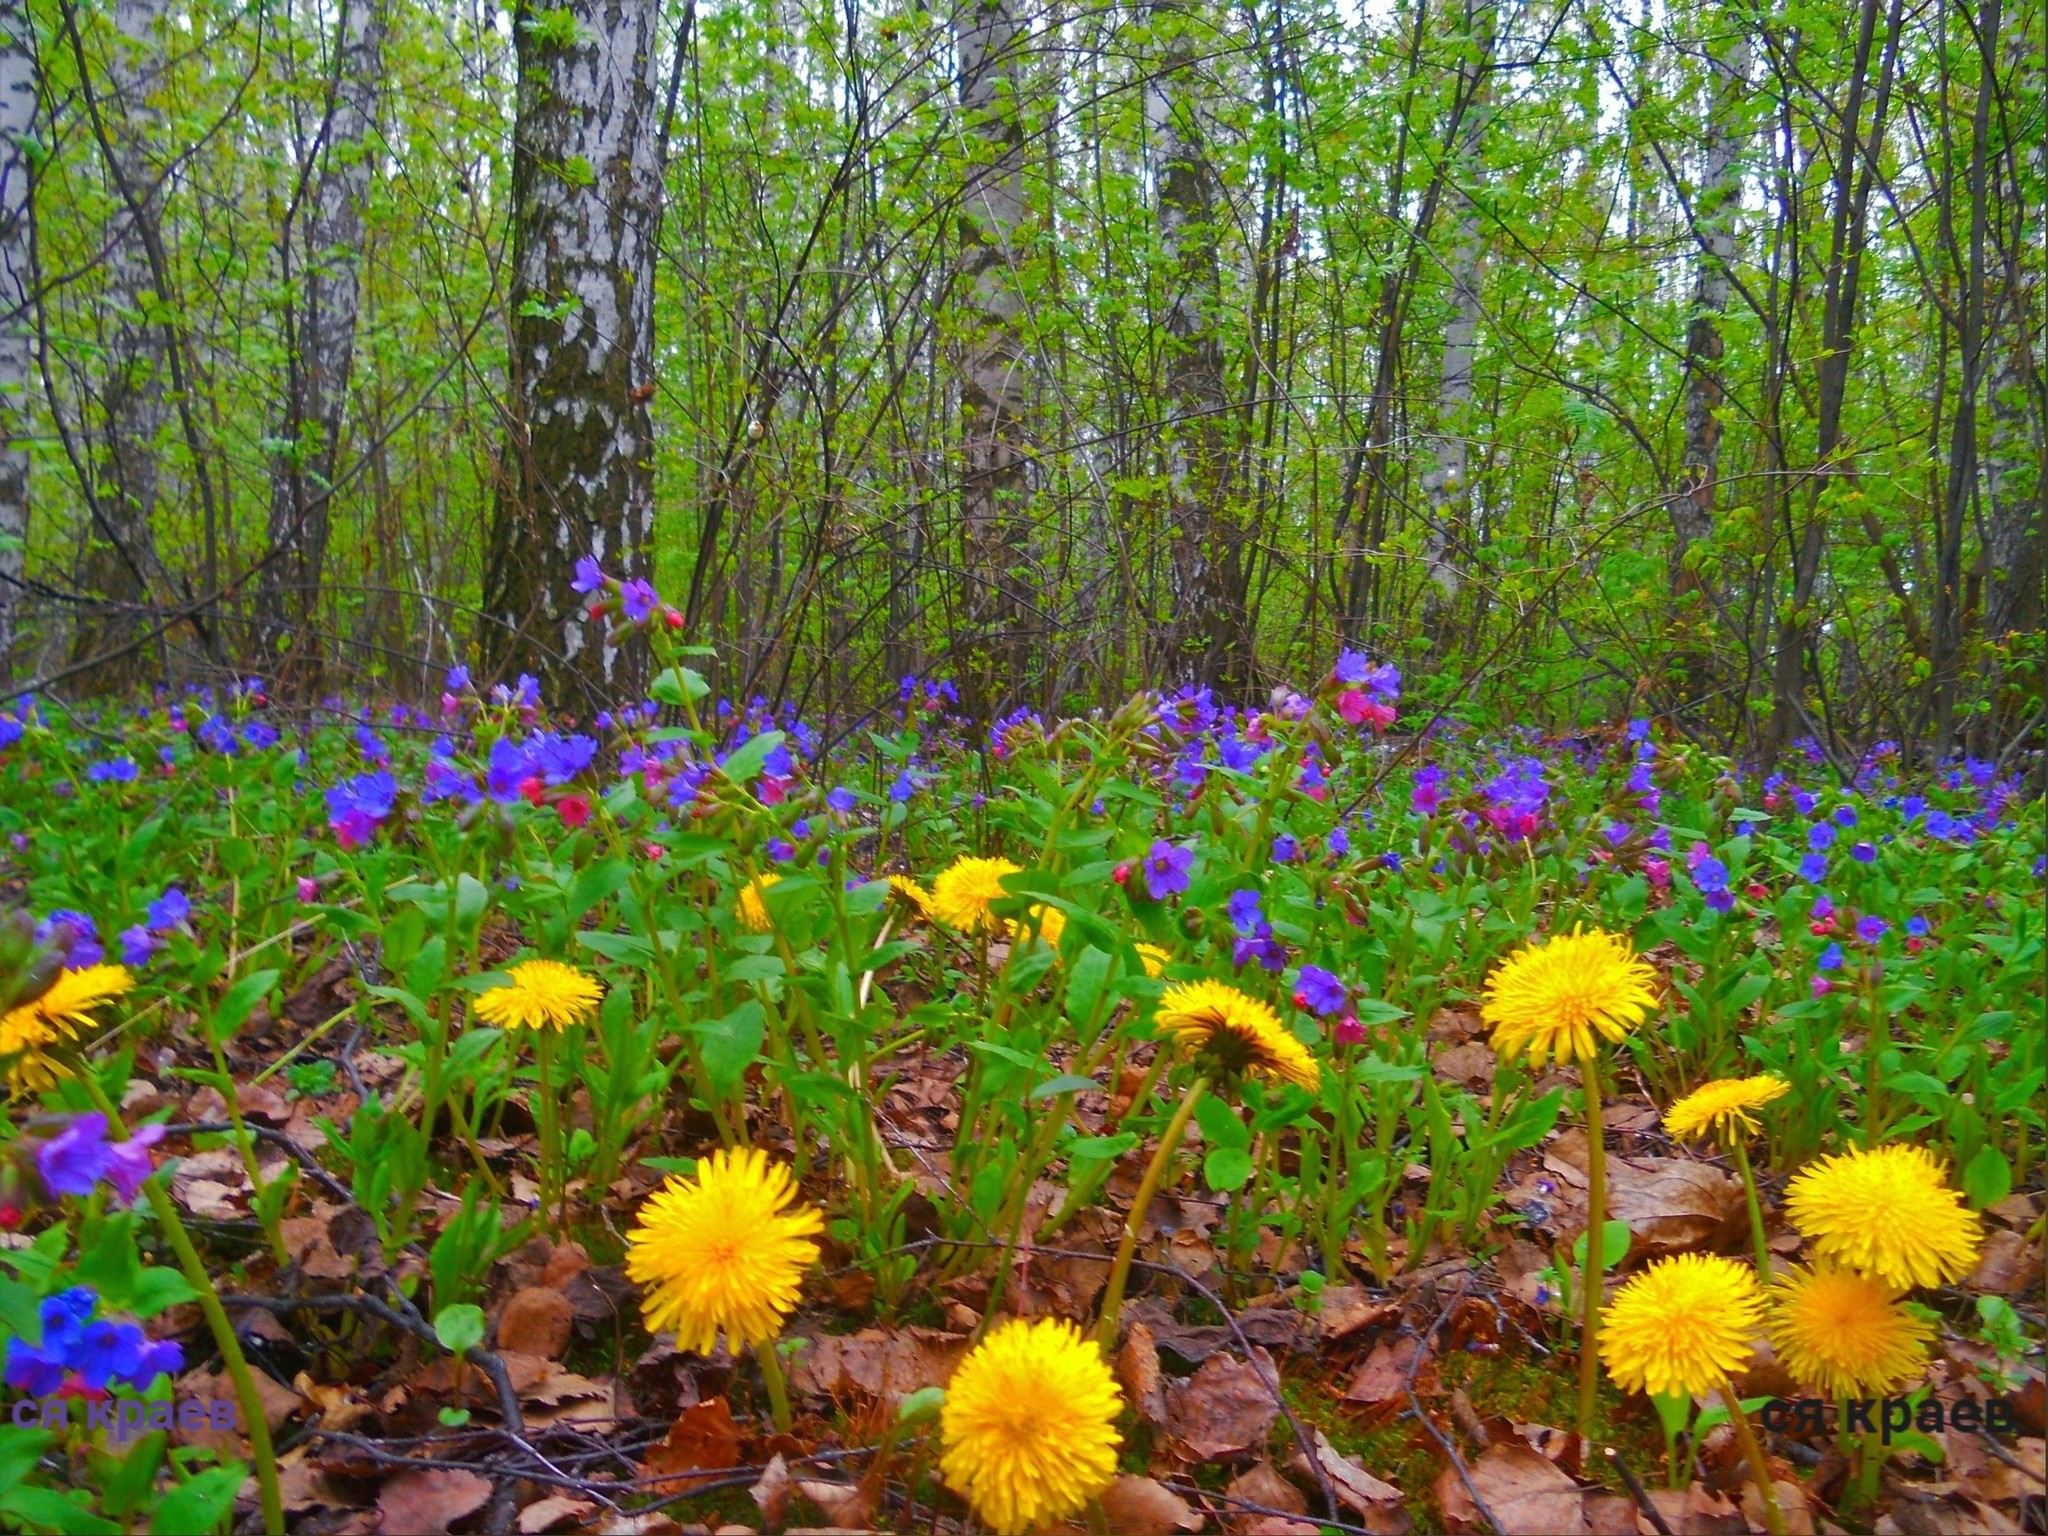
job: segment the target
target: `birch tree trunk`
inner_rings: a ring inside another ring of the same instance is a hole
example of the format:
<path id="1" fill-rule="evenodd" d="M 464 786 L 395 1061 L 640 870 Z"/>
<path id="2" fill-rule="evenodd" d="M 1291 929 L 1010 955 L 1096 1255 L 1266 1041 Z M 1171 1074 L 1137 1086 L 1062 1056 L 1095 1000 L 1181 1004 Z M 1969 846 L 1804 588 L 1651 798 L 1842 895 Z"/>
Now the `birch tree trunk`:
<path id="1" fill-rule="evenodd" d="M 28 526 L 29 456 L 23 441 L 30 376 L 31 237 L 33 212 L 32 164 L 25 147 L 34 132 L 38 86 L 34 40 L 26 0 L 0 0 L 0 685 L 9 680 L 20 612 Z"/>
<path id="2" fill-rule="evenodd" d="M 485 566 L 482 650 L 494 673 L 532 672 L 550 701 L 593 711 L 614 694 L 637 694 L 644 682 L 647 649 L 637 638 L 615 646 L 569 586 L 576 561 L 590 554 L 614 577 L 649 576 L 653 514 L 652 315 L 656 223 L 659 209 L 656 0 L 575 0 L 565 11 L 521 4 L 515 26 L 519 79 L 513 168 L 510 421 Z"/>
<path id="3" fill-rule="evenodd" d="M 1689 548 L 1712 534 L 1723 426 L 1720 416 L 1726 393 L 1720 365 L 1725 352 L 1721 325 L 1728 307 L 1735 250 L 1735 217 L 1741 200 L 1740 143 L 1737 121 L 1751 66 L 1750 44 L 1739 17 L 1731 11 L 1717 16 L 1718 33 L 1709 47 L 1711 81 L 1700 191 L 1693 218 L 1697 242 L 1693 306 L 1687 337 L 1684 459 L 1679 490 L 1669 505 L 1674 537 L 1671 571 L 1674 593 L 1698 586 L 1685 561 Z"/>
<path id="4" fill-rule="evenodd" d="M 170 340 L 163 326 L 148 315 L 157 288 L 147 247 L 164 214 L 164 178 L 151 153 L 161 132 L 160 115 L 149 100 L 164 59 L 165 0 L 116 0 L 104 107 L 108 177 L 114 183 L 116 207 L 108 228 L 103 342 L 107 364 L 99 395 L 92 535 L 76 581 L 90 607 L 82 607 L 71 649 L 72 664 L 86 666 L 71 683 L 81 694 L 117 690 L 138 681 L 148 670 L 143 650 L 124 650 L 142 623 L 145 607 L 160 576 L 153 525 L 159 501 L 176 497 L 175 475 L 162 462 L 173 411 L 167 392 Z"/>
<path id="5" fill-rule="evenodd" d="M 1464 13 L 1468 53 L 1461 64 L 1453 110 L 1457 138 L 1450 192 L 1454 224 L 1444 262 L 1450 285 L 1450 314 L 1444 329 L 1434 427 L 1426 442 L 1429 465 L 1422 478 L 1427 520 L 1423 559 L 1431 589 L 1425 593 L 1424 628 L 1435 635 L 1443 612 L 1456 597 L 1462 583 L 1455 562 L 1456 531 L 1469 495 L 1469 448 L 1474 371 L 1481 314 L 1481 264 L 1484 244 L 1479 210 L 1472 194 L 1484 179 L 1483 150 L 1497 15 L 1490 3 Z"/>
<path id="6" fill-rule="evenodd" d="M 1023 303 L 1018 278 L 1025 224 L 1025 139 L 1019 98 L 1022 79 L 1018 26 L 1012 0 L 966 0 L 955 26 L 964 132 L 971 158 L 961 199 L 959 275 L 965 332 L 961 362 L 962 470 L 961 505 L 967 601 L 969 707 L 991 719 L 1023 688 L 1024 640 L 1020 625 L 1029 602 L 1023 568 L 1028 532 L 1023 510 L 1028 491 L 1025 427 L 1033 373 L 1022 327 Z"/>
<path id="7" fill-rule="evenodd" d="M 1154 3 L 1148 14 L 1163 55 L 1146 76 L 1144 103 L 1155 168 L 1158 234 L 1168 290 L 1164 315 L 1166 392 L 1171 413 L 1163 435 L 1169 516 L 1168 613 L 1154 670 L 1163 678 L 1241 685 L 1249 648 L 1248 621 L 1233 558 L 1226 430 L 1229 402 L 1219 324 L 1221 301 L 1217 246 L 1222 230 L 1218 215 L 1219 191 L 1200 122 L 1201 83 L 1195 73 L 1189 14 L 1173 3 Z"/>
<path id="8" fill-rule="evenodd" d="M 354 354 L 365 210 L 374 155 L 373 142 L 384 33 L 381 0 L 342 0 L 324 117 L 303 155 L 301 218 L 288 218 L 280 243 L 287 290 L 284 410 L 278 437 L 290 446 L 273 459 L 269 521 L 270 558 L 263 572 L 260 639 L 265 658 L 285 651 L 280 681 L 293 688 L 315 693 L 320 688 L 323 646 L 308 625 L 318 608 L 331 522 L 331 503 Z"/>

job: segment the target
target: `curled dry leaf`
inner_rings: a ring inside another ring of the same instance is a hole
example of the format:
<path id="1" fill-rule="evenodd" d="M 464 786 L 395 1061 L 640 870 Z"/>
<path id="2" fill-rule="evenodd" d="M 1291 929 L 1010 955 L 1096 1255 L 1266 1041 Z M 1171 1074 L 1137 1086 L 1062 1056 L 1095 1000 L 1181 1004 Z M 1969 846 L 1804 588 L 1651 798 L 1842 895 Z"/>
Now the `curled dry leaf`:
<path id="1" fill-rule="evenodd" d="M 1421 1339 L 1407 1335 L 1378 1342 L 1353 1378 L 1344 1395 L 1344 1401 L 1364 1408 L 1370 1413 L 1381 1414 L 1406 1406 L 1407 1390 L 1423 1347 Z"/>
<path id="2" fill-rule="evenodd" d="M 1114 1485 L 1101 1496 L 1100 1502 L 1108 1527 L 1120 1536 L 1169 1536 L 1200 1531 L 1204 1523 L 1201 1516 L 1177 1495 L 1152 1478 L 1128 1475 L 1119 1477 Z"/>
<path id="3" fill-rule="evenodd" d="M 1255 1346 L 1250 1363 L 1230 1354 L 1212 1354 L 1191 1378 L 1169 1382 L 1165 1388 L 1165 1429 L 1170 1450 L 1183 1461 L 1204 1461 L 1231 1458 L 1262 1449 L 1278 1416 L 1277 1377 L 1270 1355 Z"/>
<path id="4" fill-rule="evenodd" d="M 1278 1474 L 1269 1462 L 1261 1461 L 1233 1479 L 1225 1490 L 1226 1498 L 1231 1501 L 1233 1512 L 1225 1517 L 1226 1527 L 1233 1532 L 1249 1532 L 1274 1516 L 1295 1516 L 1307 1514 L 1308 1505 L 1300 1490 Z"/>
<path id="5" fill-rule="evenodd" d="M 797 1357 L 792 1375 L 795 1391 L 837 1399 L 860 1395 L 877 1399 L 892 1407 L 911 1393 L 947 1382 L 965 1351 L 967 1340 L 921 1327 L 894 1330 L 866 1329 L 849 1336 L 820 1336 L 809 1340 Z"/>
<path id="6" fill-rule="evenodd" d="M 1400 1490 L 1365 1470 L 1359 1463 L 1339 1453 L 1322 1430 L 1316 1429 L 1313 1440 L 1317 1462 L 1340 1503 L 1359 1515 L 1361 1524 L 1376 1536 L 1405 1536 L 1412 1524 Z M 1315 1471 L 1304 1454 L 1297 1452 L 1289 1467 L 1309 1482 L 1315 1483 Z"/>
<path id="7" fill-rule="evenodd" d="M 764 1467 L 761 1477 L 749 1489 L 751 1498 L 761 1510 L 765 1522 L 771 1528 L 779 1526 L 786 1515 L 791 1489 L 791 1481 L 786 1461 L 782 1453 L 776 1452 Z"/>
<path id="8" fill-rule="evenodd" d="M 449 1468 L 424 1468 L 399 1472 L 384 1484 L 377 1498 L 384 1532 L 447 1532 L 453 1524 L 480 1509 L 491 1496 L 492 1481 L 468 1470 Z"/>
<path id="9" fill-rule="evenodd" d="M 1518 1438 L 1501 1440 L 1468 1466 L 1473 1491 L 1469 1494 L 1455 1467 L 1446 1467 L 1436 1480 L 1435 1493 L 1448 1530 L 1454 1532 L 1485 1531 L 1489 1528 L 1472 1495 L 1485 1503 L 1508 1536 L 1586 1536 L 1583 1496 L 1576 1483 L 1552 1462 Z"/>
<path id="10" fill-rule="evenodd" d="M 1151 1329 L 1144 1322 L 1132 1322 L 1117 1358 L 1118 1377 L 1128 1399 L 1141 1420 L 1156 1427 L 1164 1421 L 1165 1411 L 1162 1376 Z"/>
<path id="11" fill-rule="evenodd" d="M 843 1529 L 860 1529 L 870 1525 L 879 1504 L 879 1489 L 869 1487 L 867 1480 L 855 1485 L 802 1479 L 795 1484 L 796 1492 L 821 1510 L 830 1526 Z"/>
<path id="12" fill-rule="evenodd" d="M 591 1501 L 564 1495 L 553 1495 L 539 1500 L 522 1510 L 517 1518 L 517 1529 L 525 1536 L 535 1536 L 571 1524 L 579 1524 L 599 1507 Z"/>
<path id="13" fill-rule="evenodd" d="M 497 1341 L 500 1349 L 550 1359 L 558 1359 L 568 1345 L 575 1315 L 569 1300 L 560 1290 L 530 1285 L 514 1293 L 505 1303 L 497 1322 Z"/>
<path id="14" fill-rule="evenodd" d="M 1675 1536 L 1747 1536 L 1747 1523 L 1736 1506 L 1721 1494 L 1695 1481 L 1682 1490 L 1649 1489 L 1650 1497 Z"/>
<path id="15" fill-rule="evenodd" d="M 738 1464 L 742 1436 L 724 1397 L 715 1397 L 687 1408 L 678 1418 L 665 1440 L 648 1451 L 645 1465 L 650 1474 L 660 1476 L 725 1470 Z"/>

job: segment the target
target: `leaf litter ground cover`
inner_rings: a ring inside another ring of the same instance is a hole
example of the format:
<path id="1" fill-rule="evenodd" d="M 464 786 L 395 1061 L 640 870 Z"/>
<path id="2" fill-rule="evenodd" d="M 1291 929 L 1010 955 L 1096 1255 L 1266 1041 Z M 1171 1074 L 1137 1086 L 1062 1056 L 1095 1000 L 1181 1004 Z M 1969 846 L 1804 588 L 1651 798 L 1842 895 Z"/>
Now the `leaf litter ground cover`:
<path id="1" fill-rule="evenodd" d="M 527 684 L 479 691 L 458 668 L 437 708 L 334 706 L 312 723 L 282 717 L 255 686 L 90 709 L 29 700 L 0 719 L 8 900 L 0 1039 L 13 1096 L 0 1211 L 0 1318 L 9 1409 L 0 1419 L 0 1520 L 25 1530 L 670 1531 L 684 1528 L 1187 1532 L 2026 1530 L 2042 1522 L 2043 813 L 1996 764 L 1911 774 L 1880 745 L 1845 783 L 1814 753 L 1759 779 L 1640 721 L 1566 739 L 1399 720 L 1397 675 L 1348 652 L 1313 691 L 1234 711 L 1199 693 L 1139 697 L 1107 717 L 967 728 L 943 683 L 907 682 L 898 714 L 827 745 L 791 714 L 711 704 L 685 649 L 663 649 L 651 703 L 581 725 L 551 716 Z"/>

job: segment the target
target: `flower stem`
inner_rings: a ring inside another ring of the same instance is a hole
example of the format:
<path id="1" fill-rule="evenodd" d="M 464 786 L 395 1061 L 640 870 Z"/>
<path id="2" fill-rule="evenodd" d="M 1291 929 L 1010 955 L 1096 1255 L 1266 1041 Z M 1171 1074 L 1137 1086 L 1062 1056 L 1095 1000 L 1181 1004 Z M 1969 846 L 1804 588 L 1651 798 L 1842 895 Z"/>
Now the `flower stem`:
<path id="1" fill-rule="evenodd" d="M 1778 1503 L 1768 1465 L 1731 1381 L 1724 1377 L 1720 1387 L 1720 1393 L 1727 1408 L 1734 1432 L 1747 1459 L 1762 1502 L 1765 1525 L 1771 1536 L 1786 1536 L 1786 1525 Z"/>
<path id="2" fill-rule="evenodd" d="M 1755 1177 L 1739 1129 L 1731 1140 L 1734 1157 L 1743 1183 L 1757 1266 L 1759 1283 L 1769 1286 L 1772 1276 L 1772 1269 Z"/>
<path id="3" fill-rule="evenodd" d="M 536 1106 L 540 1145 L 538 1212 L 543 1227 L 547 1227 L 551 1188 L 558 1184 L 563 1186 L 555 1225 L 558 1230 L 562 1227 L 566 1214 L 565 1169 L 561 1168 L 561 1142 L 552 1085 L 552 1030 L 545 1026 L 535 1032 L 539 1081 Z"/>
<path id="4" fill-rule="evenodd" d="M 1583 1313 L 1580 1346 L 1579 1394 L 1577 1431 L 1583 1441 L 1591 1442 L 1597 1405 L 1599 1373 L 1597 1346 L 1599 1317 L 1604 1275 L 1605 1179 L 1604 1133 L 1597 1057 L 1589 1056 L 1582 1064 L 1588 1156 L 1588 1194 L 1585 1265 L 1582 1277 Z"/>
<path id="5" fill-rule="evenodd" d="M 771 1339 L 754 1344 L 753 1350 L 760 1367 L 769 1398 L 774 1425 L 778 1433 L 786 1435 L 791 1432 L 793 1421 L 786 1383 L 779 1361 L 775 1341 Z"/>
<path id="6" fill-rule="evenodd" d="M 1208 1086 L 1207 1077 L 1196 1077 L 1162 1135 L 1144 1175 L 1125 1222 L 1125 1226 L 1106 1289 L 1096 1338 L 1106 1355 L 1115 1349 L 1119 1316 L 1130 1269 L 1143 1221 L 1197 1104 Z"/>
<path id="7" fill-rule="evenodd" d="M 198 1294 L 198 1301 L 235 1389 L 255 1468 L 265 1529 L 269 1536 L 282 1536 L 285 1526 L 275 1456 L 261 1400 L 250 1368 L 217 1291 L 162 1184 L 153 1175 L 144 1185 L 153 1211 L 188 1283 Z M 101 1087 L 90 1063 L 79 1063 L 77 1078 L 117 1139 L 126 1141 L 129 1134 L 118 1112 Z"/>

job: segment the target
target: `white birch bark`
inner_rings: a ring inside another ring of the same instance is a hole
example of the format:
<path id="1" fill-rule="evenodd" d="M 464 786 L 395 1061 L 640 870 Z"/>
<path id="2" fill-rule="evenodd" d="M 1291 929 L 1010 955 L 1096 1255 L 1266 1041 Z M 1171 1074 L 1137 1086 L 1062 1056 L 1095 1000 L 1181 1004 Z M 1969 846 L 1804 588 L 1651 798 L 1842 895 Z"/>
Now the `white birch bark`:
<path id="1" fill-rule="evenodd" d="M 562 14 L 522 7 L 516 25 L 520 78 L 513 174 L 512 415 L 485 579 L 485 650 L 501 670 L 531 670 L 564 707 L 589 707 L 615 691 L 635 689 L 644 670 L 645 647 L 613 645 L 569 585 L 577 559 L 592 554 L 611 575 L 632 578 L 649 575 L 653 516 L 652 333 L 655 242 L 660 192 L 656 0 L 575 0 L 573 40 L 547 18 Z"/>
<path id="2" fill-rule="evenodd" d="M 29 509 L 29 455 L 23 442 L 31 363 L 30 346 L 32 171 L 27 147 L 34 131 L 38 88 L 34 42 L 26 0 L 0 0 L 0 683 L 8 680 L 20 613 Z"/>

